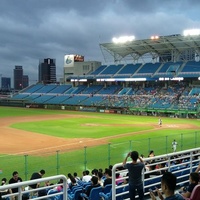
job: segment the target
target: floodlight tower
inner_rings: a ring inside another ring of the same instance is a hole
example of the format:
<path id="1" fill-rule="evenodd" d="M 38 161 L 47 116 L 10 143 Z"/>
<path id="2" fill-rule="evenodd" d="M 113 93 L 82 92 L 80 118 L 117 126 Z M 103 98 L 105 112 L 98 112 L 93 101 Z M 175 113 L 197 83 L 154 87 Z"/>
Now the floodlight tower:
<path id="1" fill-rule="evenodd" d="M 133 42 L 135 40 L 135 36 L 131 35 L 133 36 L 121 36 L 117 38 L 115 37 L 112 38 L 112 42 L 115 44 L 124 45 L 127 43 Z M 123 58 L 119 58 L 119 55 L 115 54 L 113 55 L 114 59 L 114 62 L 117 62 L 121 60 Z"/>
<path id="2" fill-rule="evenodd" d="M 183 32 L 183 36 L 196 36 L 200 35 L 200 29 L 190 29 L 188 30 L 184 30 Z"/>

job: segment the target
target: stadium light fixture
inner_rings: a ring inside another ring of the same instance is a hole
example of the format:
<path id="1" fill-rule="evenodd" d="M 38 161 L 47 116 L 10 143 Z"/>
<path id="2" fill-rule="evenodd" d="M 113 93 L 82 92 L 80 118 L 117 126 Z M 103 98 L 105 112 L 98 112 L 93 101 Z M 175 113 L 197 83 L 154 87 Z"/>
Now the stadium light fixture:
<path id="1" fill-rule="evenodd" d="M 184 36 L 195 36 L 200 35 L 200 29 L 191 29 L 189 30 L 184 30 L 183 33 Z"/>
<path id="2" fill-rule="evenodd" d="M 120 43 L 133 42 L 131 41 L 135 40 L 135 36 L 122 36 L 118 38 L 115 38 L 117 37 L 112 38 L 112 42 L 117 44 Z"/>
<path id="3" fill-rule="evenodd" d="M 151 36 L 151 40 L 155 40 L 159 39 L 159 36 L 155 35 L 153 36 Z"/>
<path id="4" fill-rule="evenodd" d="M 87 82 L 87 79 L 71 79 L 71 82 Z"/>
<path id="5" fill-rule="evenodd" d="M 185 79 L 182 77 L 168 78 L 170 77 L 160 77 L 159 80 L 160 81 L 172 80 L 173 81 L 181 81 Z"/>
<path id="6" fill-rule="evenodd" d="M 180 81 L 184 80 L 184 78 L 182 77 L 174 77 L 176 78 L 172 78 L 169 80 Z"/>
<path id="7" fill-rule="evenodd" d="M 120 81 L 145 81 L 148 79 L 144 78 L 118 78 L 112 79 L 114 78 L 109 78 L 107 79 L 95 79 L 99 82 L 102 82 L 107 81 L 111 82 Z"/>

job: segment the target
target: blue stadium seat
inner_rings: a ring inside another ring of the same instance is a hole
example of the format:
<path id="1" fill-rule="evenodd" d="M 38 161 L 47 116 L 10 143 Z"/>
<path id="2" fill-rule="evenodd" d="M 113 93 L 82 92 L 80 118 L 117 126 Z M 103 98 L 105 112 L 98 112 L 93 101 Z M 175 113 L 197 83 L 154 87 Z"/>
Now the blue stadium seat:
<path id="1" fill-rule="evenodd" d="M 73 192 L 74 193 L 68 194 L 68 199 L 71 200 L 79 200 L 80 194 L 82 193 L 83 189 L 81 188 L 77 189 Z"/>
<path id="2" fill-rule="evenodd" d="M 90 194 L 88 197 L 85 193 L 81 193 L 80 196 L 86 199 L 91 200 L 96 200 L 100 199 L 99 193 L 102 192 L 103 189 L 100 185 L 99 187 L 93 188 L 92 189 L 90 192 Z"/>

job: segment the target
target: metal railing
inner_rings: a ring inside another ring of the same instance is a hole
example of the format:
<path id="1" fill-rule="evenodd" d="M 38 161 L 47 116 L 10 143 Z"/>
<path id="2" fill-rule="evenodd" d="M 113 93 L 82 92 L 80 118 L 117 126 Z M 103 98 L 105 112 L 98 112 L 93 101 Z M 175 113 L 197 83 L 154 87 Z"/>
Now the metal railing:
<path id="1" fill-rule="evenodd" d="M 25 190 L 21 189 L 23 188 L 30 185 L 40 183 L 49 181 L 53 181 L 62 179 L 63 181 L 62 186 L 63 184 L 63 190 L 59 192 L 53 193 L 55 194 L 50 194 L 39 197 L 35 196 L 34 198 L 35 200 L 42 199 L 46 199 L 47 197 L 51 197 L 59 195 L 63 195 L 63 200 L 67 200 L 67 180 L 66 176 L 62 175 L 56 175 L 58 176 L 54 176 L 38 179 L 32 180 L 20 182 L 19 183 L 4 185 L 5 186 L 0 186 L 0 191 L 2 191 L 14 188 L 18 188 L 18 192 L 5 195 L 2 196 L 2 198 L 11 197 L 16 196 L 18 200 L 21 200 L 23 195 L 28 195 L 28 198 L 31 199 L 31 193 L 35 193 L 41 190 L 47 189 L 51 189 L 56 186 L 54 185 L 41 187 L 34 189 L 30 189 L 30 187 L 29 186 L 29 190 Z M 60 184 L 56 185 L 57 186 Z"/>
<path id="2" fill-rule="evenodd" d="M 162 173 L 156 175 L 150 176 L 155 172 L 161 172 L 161 170 L 165 170 L 174 173 L 177 177 L 177 186 L 181 186 L 189 182 L 189 174 L 195 171 L 200 161 L 200 147 L 191 149 L 174 153 L 165 154 L 149 158 L 144 158 L 145 166 L 148 167 L 155 165 L 160 165 L 158 164 L 164 163 L 164 167 L 147 171 L 143 171 L 142 176 L 144 187 L 144 191 L 145 195 L 149 195 L 149 190 L 153 187 L 160 187 L 160 180 L 162 176 Z M 63 190 L 59 192 L 52 194 L 45 195 L 40 197 L 38 196 L 34 197 L 34 199 L 44 199 L 48 197 L 51 197 L 60 195 L 60 199 L 67 200 L 67 179 L 65 175 L 56 175 L 58 176 L 53 176 L 39 179 L 26 181 L 14 184 L 5 185 L 0 187 L 0 192 L 5 190 L 14 188 L 18 188 L 18 192 L 16 193 L 4 195 L 3 197 L 8 197 L 17 196 L 19 200 L 21 200 L 23 195 L 26 195 L 28 192 L 29 198 L 33 198 L 30 194 L 46 189 L 51 189 L 59 185 L 63 185 Z M 128 184 L 116 185 L 116 173 L 122 173 L 124 174 L 129 172 L 125 169 L 120 170 L 116 170 L 123 166 L 121 162 L 113 166 L 112 173 L 112 200 L 116 200 L 116 197 L 119 196 L 124 195 L 129 193 L 128 190 L 124 191 L 124 190 L 116 194 L 117 189 L 128 186 Z M 62 179 L 64 183 L 60 184 L 52 185 L 48 186 L 40 187 L 36 189 L 23 190 L 24 187 L 34 184 L 50 181 L 56 181 Z M 129 177 L 126 174 L 119 179 L 123 180 Z M 144 177 L 149 175 L 149 177 Z"/>
<path id="3" fill-rule="evenodd" d="M 9 177 L 15 170 L 19 172 L 19 176 L 24 180 L 29 180 L 31 176 L 32 172 L 36 171 L 39 169 L 45 169 L 47 177 L 48 176 L 71 173 L 76 172 L 80 175 L 84 170 L 88 169 L 90 170 L 99 166 L 101 168 L 121 162 L 124 156 L 124 152 L 127 152 L 136 149 L 141 154 L 145 155 L 146 158 L 149 151 L 153 149 L 157 156 L 158 155 L 167 154 L 172 152 L 172 142 L 175 138 L 178 143 L 177 151 L 182 151 L 187 149 L 196 148 L 200 147 L 200 131 L 192 131 L 192 132 L 168 135 L 162 135 L 155 137 L 151 137 L 143 139 L 138 139 L 134 137 L 133 140 L 129 140 L 121 142 L 114 142 L 105 144 L 101 146 L 94 147 L 90 146 L 84 146 L 80 149 L 78 154 L 74 151 L 70 151 L 71 146 L 69 145 L 64 146 L 56 148 L 48 149 L 37 150 L 28 152 L 25 155 L 24 153 L 11 155 L 1 155 L 0 157 L 1 163 L 0 170 L 2 170 L 2 177 Z M 66 160 L 70 160 L 70 162 L 66 162 Z M 16 167 L 15 163 L 19 163 Z M 46 165 L 47 162 L 50 165 Z M 80 145 L 83 143 L 79 143 Z M 157 124 L 157 118 L 156 121 Z"/>
<path id="4" fill-rule="evenodd" d="M 143 159 L 145 163 L 145 167 L 148 166 L 158 165 L 164 162 L 165 166 L 165 167 L 148 171 L 143 170 L 142 176 L 144 188 L 144 191 L 145 195 L 149 195 L 149 189 L 155 188 L 156 187 L 160 187 L 160 182 L 162 175 L 161 173 L 156 175 L 150 176 L 149 178 L 145 178 L 145 176 L 165 170 L 171 172 L 176 175 L 177 179 L 177 186 L 181 186 L 189 182 L 189 175 L 190 173 L 195 171 L 197 167 L 200 162 L 200 147 L 196 148 L 178 152 L 176 153 L 171 153 L 153 157 L 149 158 L 145 158 Z M 122 185 L 116 185 L 116 173 L 128 173 L 128 170 L 117 170 L 123 166 L 122 163 L 118 163 L 113 166 L 112 173 L 112 200 L 115 200 L 117 196 L 121 196 L 126 194 L 129 192 L 127 191 L 121 192 L 117 194 L 116 193 L 117 189 L 128 186 L 128 184 Z M 125 176 L 120 179 L 125 179 L 129 177 Z M 126 163 L 132 163 L 130 162 L 132 161 L 128 162 Z M 173 163 L 178 163 L 176 164 L 171 164 Z M 150 161 L 154 161 L 155 162 L 150 162 Z M 182 162 L 179 161 L 182 160 Z M 148 182 L 149 184 L 146 183 Z"/>

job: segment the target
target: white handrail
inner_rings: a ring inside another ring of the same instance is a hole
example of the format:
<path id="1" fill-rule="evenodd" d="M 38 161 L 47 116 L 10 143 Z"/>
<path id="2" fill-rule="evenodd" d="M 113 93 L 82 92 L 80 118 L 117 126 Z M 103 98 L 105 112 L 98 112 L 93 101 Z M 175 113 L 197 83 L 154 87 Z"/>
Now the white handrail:
<path id="1" fill-rule="evenodd" d="M 149 158 L 145 158 L 143 159 L 145 163 L 146 163 L 151 160 L 155 160 L 156 162 L 152 164 L 148 164 L 148 166 L 149 166 L 165 162 L 168 165 L 164 168 L 161 169 L 166 169 L 168 171 L 172 171 L 174 166 L 188 165 L 188 167 L 184 169 L 186 170 L 189 169 L 189 170 L 188 174 L 186 174 L 178 178 L 188 177 L 188 181 L 183 181 L 178 184 L 180 184 L 185 183 L 189 181 L 189 175 L 194 169 L 196 166 L 191 165 L 196 162 L 200 162 L 200 160 L 198 159 L 195 160 L 194 157 L 195 156 L 199 158 L 200 157 L 200 147 L 198 148 L 197 148 L 181 151 L 173 153 L 165 154 Z M 116 169 L 123 166 L 121 161 L 121 163 L 115 164 L 112 169 L 112 200 L 115 200 L 117 196 L 122 195 L 125 193 L 117 194 L 116 193 L 116 189 L 122 187 L 121 185 L 119 186 L 116 185 L 116 173 L 124 172 L 128 172 L 128 170 L 124 170 L 124 169 L 121 171 Z M 145 174 L 149 174 L 152 172 L 158 172 L 160 169 L 156 169 L 148 172 L 146 172 L 143 170 L 142 176 L 143 180 L 143 184 L 145 180 L 152 180 L 155 178 L 161 177 L 161 175 L 157 175 L 157 176 L 146 179 L 144 178 L 145 176 Z M 175 161 L 178 160 L 183 159 L 186 158 L 188 159 L 187 162 L 176 165 L 171 165 L 171 161 Z M 185 170 L 183 169 L 182 169 L 172 172 L 173 173 L 183 171 Z M 126 163 L 130 163 L 133 161 L 130 161 Z M 155 186 L 153 185 L 147 185 L 150 186 Z M 148 194 L 148 191 L 147 193 L 144 194 Z M 126 178 L 125 176 L 124 179 Z"/>
<path id="2" fill-rule="evenodd" d="M 5 195 L 3 196 L 6 197 L 17 196 L 19 200 L 22 199 L 23 194 L 29 193 L 30 192 L 34 192 L 45 189 L 47 189 L 51 186 L 46 186 L 34 189 L 31 189 L 27 191 L 22 191 L 22 187 L 28 186 L 30 185 L 39 183 L 49 181 L 61 179 L 63 180 L 63 191 L 54 194 L 48 195 L 46 195 L 41 197 L 37 197 L 33 198 L 36 200 L 39 199 L 43 199 L 49 197 L 58 195 L 62 195 L 63 193 L 63 200 L 67 200 L 67 179 L 65 175 L 57 175 L 55 176 L 47 177 L 33 180 L 25 181 L 13 184 L 3 185 L 5 186 L 0 186 L 0 191 L 4 191 L 5 190 L 14 188 L 18 188 L 18 193 L 11 194 Z M 54 185 L 52 185 L 51 188 L 56 186 Z"/>

